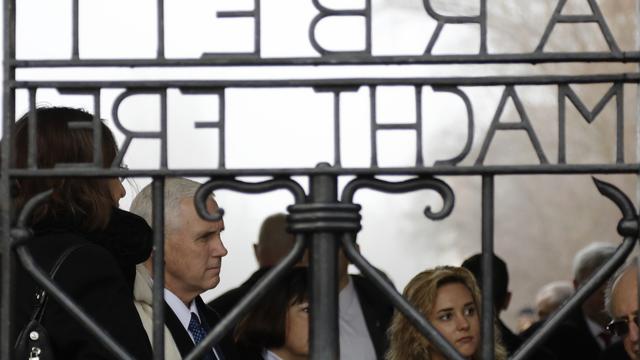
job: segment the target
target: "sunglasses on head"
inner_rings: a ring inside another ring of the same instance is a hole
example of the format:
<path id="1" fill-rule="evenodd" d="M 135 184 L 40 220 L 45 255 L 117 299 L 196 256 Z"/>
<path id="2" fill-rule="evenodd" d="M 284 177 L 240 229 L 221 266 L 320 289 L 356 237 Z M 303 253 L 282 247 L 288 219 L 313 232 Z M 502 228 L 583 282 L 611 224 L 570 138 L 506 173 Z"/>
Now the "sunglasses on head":
<path id="1" fill-rule="evenodd" d="M 619 337 L 625 337 L 629 332 L 629 317 L 617 319 L 611 321 L 605 328 L 610 334 L 615 335 Z M 640 327 L 640 321 L 638 317 L 638 313 L 634 313 L 632 317 L 633 322 Z"/>

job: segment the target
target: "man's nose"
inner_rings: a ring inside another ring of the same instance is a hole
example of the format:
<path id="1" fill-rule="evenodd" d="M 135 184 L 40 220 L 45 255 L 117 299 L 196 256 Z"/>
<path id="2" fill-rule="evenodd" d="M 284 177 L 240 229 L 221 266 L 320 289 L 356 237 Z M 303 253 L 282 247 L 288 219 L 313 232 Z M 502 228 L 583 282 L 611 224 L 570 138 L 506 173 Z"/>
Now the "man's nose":
<path id="1" fill-rule="evenodd" d="M 639 342 L 640 340 L 640 330 L 634 321 L 630 321 L 628 324 L 629 328 L 629 332 L 627 336 L 629 336 L 630 340 L 634 342 Z"/>
<path id="2" fill-rule="evenodd" d="M 220 237 L 218 237 L 214 242 L 211 252 L 212 257 L 223 257 L 227 255 L 228 251 L 224 245 Z"/>

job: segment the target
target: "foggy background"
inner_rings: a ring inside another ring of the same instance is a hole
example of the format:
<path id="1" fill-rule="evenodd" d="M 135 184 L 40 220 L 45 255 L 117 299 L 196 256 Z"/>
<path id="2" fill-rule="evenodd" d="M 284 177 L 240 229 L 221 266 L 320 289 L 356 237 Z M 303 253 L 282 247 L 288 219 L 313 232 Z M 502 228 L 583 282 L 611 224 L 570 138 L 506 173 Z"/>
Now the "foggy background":
<path id="1" fill-rule="evenodd" d="M 571 280 L 571 263 L 574 252 L 594 241 L 620 242 L 616 229 L 620 214 L 613 204 L 597 192 L 589 176 L 495 176 L 495 252 L 509 264 L 513 300 L 505 319 L 513 326 L 515 313 L 523 306 L 532 305 L 535 292 L 544 284 L 559 279 Z M 356 194 L 355 201 L 363 206 L 362 230 L 357 237 L 362 252 L 371 262 L 387 273 L 400 292 L 416 272 L 443 264 L 459 265 L 465 257 L 481 250 L 481 178 L 477 176 L 440 177 L 452 187 L 457 198 L 452 215 L 436 223 L 421 215 L 426 204 L 439 210 L 442 200 L 430 190 L 394 196 L 365 190 Z M 226 165 L 228 169 L 313 167 L 320 162 L 333 162 L 333 101 L 331 93 L 316 93 L 311 88 L 279 89 L 230 89 L 226 91 Z M 123 80 L 256 79 L 459 76 L 617 73 L 638 71 L 632 64 L 596 63 L 534 65 L 447 65 L 304 67 L 255 67 L 26 69 L 17 71 L 17 80 Z M 253 20 L 246 18 L 217 18 L 216 11 L 253 9 L 253 1 L 225 0 L 165 1 L 165 54 L 167 58 L 198 58 L 205 52 L 253 52 Z M 156 53 L 156 0 L 80 1 L 80 58 L 154 58 Z M 223 239 L 230 253 L 224 260 L 221 285 L 204 295 L 206 300 L 242 283 L 257 267 L 252 250 L 261 220 L 273 212 L 283 212 L 294 200 L 284 190 L 259 196 L 219 191 L 217 200 L 226 212 Z M 185 95 L 174 89 L 168 91 L 168 168 L 217 168 L 219 135 L 217 129 L 194 129 L 194 121 L 217 121 L 219 101 L 215 95 Z M 19 0 L 17 6 L 17 59 L 70 59 L 71 50 L 71 1 Z M 422 55 L 436 24 L 419 0 L 372 0 L 373 17 L 372 50 L 374 55 Z M 536 47 L 556 5 L 556 1 L 488 1 L 488 53 L 530 53 Z M 309 0 L 261 0 L 261 58 L 319 56 L 308 42 L 308 26 L 317 11 Z M 459 154 L 466 140 L 466 111 L 461 100 L 452 94 L 433 91 L 429 86 L 423 87 L 423 154 L 426 166 Z M 611 100 L 592 124 L 587 123 L 567 101 L 567 164 L 615 163 L 615 99 Z M 358 91 L 341 95 L 342 167 L 369 167 L 369 90 L 362 86 Z M 557 163 L 558 135 L 557 86 L 517 86 L 518 93 L 550 164 Z M 473 104 L 475 127 L 472 150 L 460 165 L 474 164 L 503 91 L 502 86 L 488 87 L 461 87 Z M 596 24 L 557 24 L 544 51 L 609 51 Z M 632 0 L 603 0 L 597 1 L 621 51 L 636 50 L 636 3 Z M 484 164 L 538 164 L 538 160 L 524 131 L 497 131 Z M 316 28 L 319 42 L 332 50 L 361 50 L 365 42 L 362 18 L 327 18 Z M 415 123 L 413 87 L 378 87 L 378 123 Z M 413 166 L 415 162 L 415 131 L 378 131 L 379 167 Z M 132 130 L 159 130 L 159 98 L 154 95 L 139 95 L 125 99 L 118 114 L 125 127 Z M 477 25 L 445 25 L 433 54 L 473 54 L 479 51 L 479 29 Z M 624 85 L 625 163 L 636 163 L 636 86 Z M 134 140 L 123 161 L 132 169 L 155 169 L 159 167 L 159 140 Z M 37 105 L 67 105 L 93 111 L 92 97 L 61 95 L 53 89 L 39 89 Z M 436 11 L 448 15 L 477 15 L 480 0 L 431 1 Z M 591 111 L 612 84 L 571 86 Z M 123 136 L 112 126 L 112 102 L 124 89 L 101 90 L 102 116 L 121 142 Z M 601 179 L 614 183 L 635 200 L 636 177 L 632 175 L 597 175 Z M 140 178 L 129 183 L 121 206 L 127 210 L 134 194 L 151 180 Z M 591 14 L 586 0 L 569 0 L 564 13 Z M 329 8 L 362 8 L 364 1 L 320 1 Z M 27 90 L 17 90 L 16 117 L 28 111 Z M 501 116 L 501 122 L 520 121 L 510 100 Z M 294 177 L 308 190 L 308 178 Z M 339 178 L 340 188 L 353 177 Z M 384 177 L 395 182 L 404 177 Z"/>

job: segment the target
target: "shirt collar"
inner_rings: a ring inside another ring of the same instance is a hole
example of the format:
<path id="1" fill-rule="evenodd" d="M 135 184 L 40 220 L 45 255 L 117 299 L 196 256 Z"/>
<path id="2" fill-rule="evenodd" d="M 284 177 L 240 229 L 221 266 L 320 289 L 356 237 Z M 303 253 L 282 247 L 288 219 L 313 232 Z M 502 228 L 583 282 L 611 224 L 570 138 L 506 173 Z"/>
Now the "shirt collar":
<path id="1" fill-rule="evenodd" d="M 169 290 L 165 288 L 164 291 L 164 298 L 167 304 L 178 318 L 181 323 L 185 329 L 188 329 L 189 324 L 191 317 L 191 312 L 195 313 L 200 320 L 200 315 L 194 301 L 191 302 L 189 308 L 174 294 Z"/>

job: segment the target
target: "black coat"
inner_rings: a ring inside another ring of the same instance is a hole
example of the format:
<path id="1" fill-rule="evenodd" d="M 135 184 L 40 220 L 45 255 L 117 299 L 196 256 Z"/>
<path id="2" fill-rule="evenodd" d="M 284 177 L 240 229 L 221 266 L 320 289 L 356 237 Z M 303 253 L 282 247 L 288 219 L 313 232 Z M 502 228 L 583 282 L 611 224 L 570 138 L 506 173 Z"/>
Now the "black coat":
<path id="1" fill-rule="evenodd" d="M 568 359 L 599 360 L 602 351 L 595 337 L 591 334 L 582 311 L 578 310 L 570 314 L 547 338 L 543 344 L 543 346 L 555 355 L 560 360 Z M 523 337 L 527 338 L 532 335 L 541 327 L 542 323 L 535 323 L 523 333 Z"/>
<path id="2" fill-rule="evenodd" d="M 148 258 L 152 244 L 151 230 L 142 218 L 118 209 L 114 209 L 107 230 L 88 233 L 81 231 L 75 222 L 58 219 L 54 221 L 43 221 L 34 226 L 34 237 L 27 246 L 38 265 L 45 271 L 49 271 L 62 252 L 76 244 L 85 244 L 70 254 L 59 269 L 54 280 L 79 306 L 136 359 L 152 359 L 151 346 L 133 303 L 132 289 L 135 272 L 135 264 Z M 78 322 L 50 296 L 42 322 L 50 335 L 55 359 L 111 359 L 116 358 Z M 35 301 L 36 283 L 17 261 L 16 271 L 14 336 L 25 326 L 31 315 Z"/>

